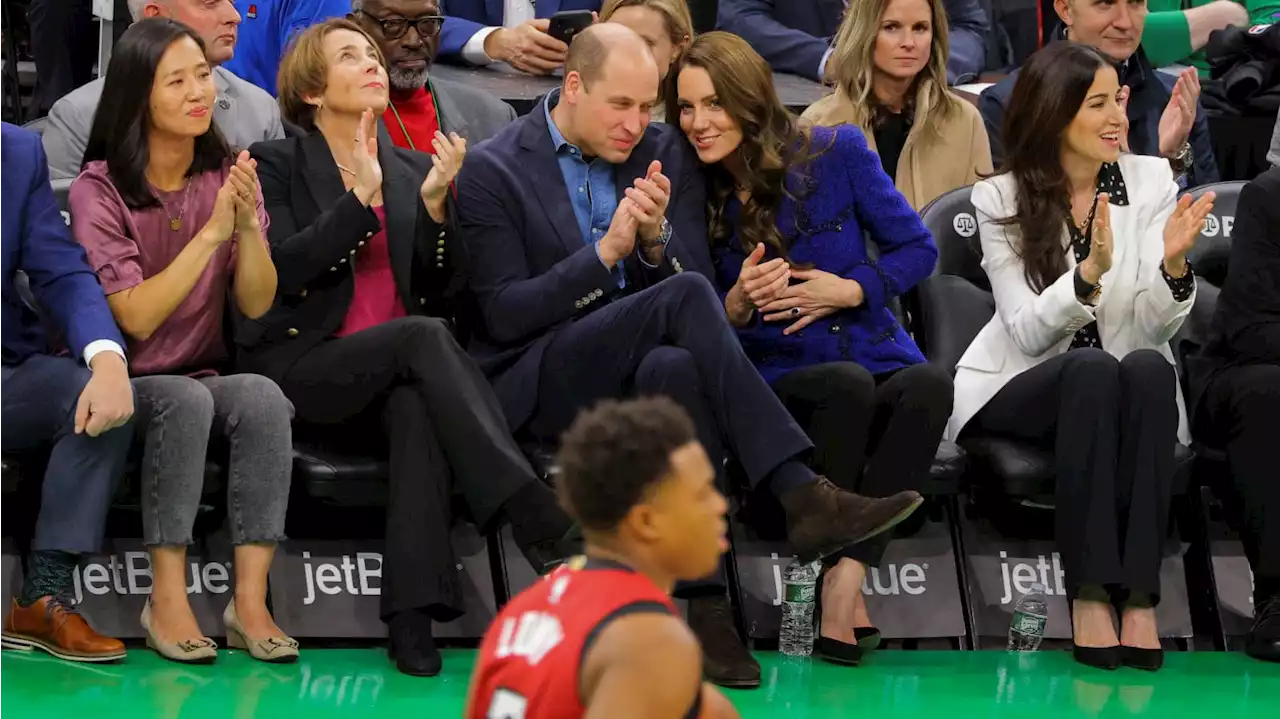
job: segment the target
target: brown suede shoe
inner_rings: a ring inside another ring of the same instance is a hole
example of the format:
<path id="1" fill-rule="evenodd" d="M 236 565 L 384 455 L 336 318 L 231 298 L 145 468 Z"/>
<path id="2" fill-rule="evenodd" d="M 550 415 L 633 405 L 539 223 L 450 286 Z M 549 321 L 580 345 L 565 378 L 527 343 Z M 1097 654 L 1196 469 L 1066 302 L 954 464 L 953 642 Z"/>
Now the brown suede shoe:
<path id="1" fill-rule="evenodd" d="M 64 600 L 53 596 L 44 596 L 29 607 L 21 607 L 16 599 L 12 601 L 10 613 L 4 624 L 2 644 L 6 648 L 22 650 L 40 649 L 60 659 L 81 662 L 108 662 L 124 659 L 126 655 L 125 645 L 119 640 L 101 635 L 91 628 L 75 608 Z"/>
<path id="2" fill-rule="evenodd" d="M 705 679 L 719 686 L 731 688 L 757 688 L 761 682 L 761 666 L 750 653 L 735 626 L 731 605 L 727 596 L 715 595 L 690 599 L 688 603 L 687 623 L 699 640 L 703 651 L 703 667 Z"/>
<path id="3" fill-rule="evenodd" d="M 816 482 L 794 488 L 784 493 L 779 500 L 785 510 L 789 539 L 799 559 L 806 562 L 826 557 L 854 544 L 864 541 L 893 527 L 911 515 L 924 499 L 916 491 L 906 491 L 884 498 L 870 498 L 840 489 L 824 477 L 818 477 Z"/>

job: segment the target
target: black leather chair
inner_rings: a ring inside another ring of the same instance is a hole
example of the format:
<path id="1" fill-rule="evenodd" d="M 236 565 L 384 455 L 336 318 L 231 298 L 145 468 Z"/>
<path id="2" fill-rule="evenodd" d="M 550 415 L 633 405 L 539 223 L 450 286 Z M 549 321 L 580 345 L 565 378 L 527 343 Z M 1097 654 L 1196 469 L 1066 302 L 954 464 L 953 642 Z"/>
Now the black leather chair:
<path id="1" fill-rule="evenodd" d="M 1230 252 L 1230 237 L 1240 193 L 1247 183 L 1240 181 L 1225 181 L 1196 187 L 1187 193 L 1197 200 L 1210 191 L 1215 193 L 1214 208 L 1206 221 L 1196 245 L 1189 254 L 1189 259 L 1197 276 L 1220 289 L 1225 282 Z"/>
<path id="2" fill-rule="evenodd" d="M 981 251 L 975 211 L 970 201 L 970 187 L 955 190 L 938 198 L 922 210 L 922 217 L 939 246 L 939 260 L 934 274 L 917 287 L 918 336 L 927 357 L 953 373 L 959 360 L 976 335 L 996 313 L 988 279 L 981 267 Z M 969 458 L 969 470 L 965 477 L 967 484 L 978 492 L 993 492 L 1015 504 L 1033 508 L 1050 509 L 1054 506 L 1055 483 L 1052 452 L 1022 441 L 992 436 L 968 436 L 959 443 Z M 1179 467 L 1174 480 L 1175 495 L 1185 493 L 1193 452 L 1179 443 L 1177 453 Z"/>

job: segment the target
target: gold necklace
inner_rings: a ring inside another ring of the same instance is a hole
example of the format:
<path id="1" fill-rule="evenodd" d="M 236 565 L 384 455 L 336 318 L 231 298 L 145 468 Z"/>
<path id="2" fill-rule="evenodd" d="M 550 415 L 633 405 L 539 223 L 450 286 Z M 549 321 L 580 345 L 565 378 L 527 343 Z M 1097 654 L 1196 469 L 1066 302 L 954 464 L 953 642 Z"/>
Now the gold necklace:
<path id="1" fill-rule="evenodd" d="M 171 231 L 179 231 L 187 208 L 190 190 L 192 182 L 190 176 L 186 181 L 178 217 L 174 218 L 167 204 L 157 194 L 157 198 L 169 221 Z M 154 190 L 159 191 L 153 184 L 152 186 Z"/>

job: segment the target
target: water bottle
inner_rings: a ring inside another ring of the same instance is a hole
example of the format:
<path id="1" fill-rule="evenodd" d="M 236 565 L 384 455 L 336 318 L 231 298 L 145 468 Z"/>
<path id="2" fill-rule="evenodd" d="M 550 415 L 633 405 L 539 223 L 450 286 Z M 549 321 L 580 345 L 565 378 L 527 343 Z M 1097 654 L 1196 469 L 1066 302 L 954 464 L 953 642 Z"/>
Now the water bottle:
<path id="1" fill-rule="evenodd" d="M 811 655 L 814 641 L 814 621 L 816 582 L 821 567 L 817 561 L 804 563 L 793 558 L 783 573 L 782 619 L 780 633 L 780 651 L 783 655 L 806 657 Z"/>
<path id="2" fill-rule="evenodd" d="M 1044 585 L 1035 582 L 1027 594 L 1022 595 L 1016 602 L 1009 628 L 1008 651 L 1029 652 L 1037 650 L 1043 638 L 1048 618 L 1048 609 Z"/>

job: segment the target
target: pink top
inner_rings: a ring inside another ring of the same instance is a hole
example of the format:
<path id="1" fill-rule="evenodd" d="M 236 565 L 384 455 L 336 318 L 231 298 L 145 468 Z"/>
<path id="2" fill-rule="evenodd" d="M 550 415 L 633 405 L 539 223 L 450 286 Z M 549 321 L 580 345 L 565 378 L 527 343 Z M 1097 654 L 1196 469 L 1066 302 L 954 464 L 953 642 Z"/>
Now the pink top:
<path id="1" fill-rule="evenodd" d="M 156 193 L 162 205 L 139 210 L 130 210 L 112 183 L 103 160 L 89 163 L 70 187 L 69 206 L 73 234 L 83 246 L 107 296 L 129 289 L 166 269 L 210 219 L 217 194 L 233 165 L 229 159 L 221 171 L 211 171 L 190 177 L 188 189 Z M 190 293 L 147 341 L 128 338 L 130 372 L 135 375 L 210 369 L 229 358 L 229 352 L 223 329 L 224 314 L 235 269 L 236 237 L 220 246 Z M 264 242 L 270 224 L 259 192 L 257 204 Z M 171 229 L 171 219 L 181 218 L 179 230 Z"/>
<path id="2" fill-rule="evenodd" d="M 355 285 L 353 297 L 342 325 L 335 334 L 340 337 L 358 332 L 407 315 L 400 297 L 392 270 L 386 232 L 386 217 L 384 205 L 371 208 L 377 217 L 382 228 L 358 252 L 355 259 Z"/>

